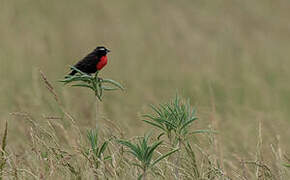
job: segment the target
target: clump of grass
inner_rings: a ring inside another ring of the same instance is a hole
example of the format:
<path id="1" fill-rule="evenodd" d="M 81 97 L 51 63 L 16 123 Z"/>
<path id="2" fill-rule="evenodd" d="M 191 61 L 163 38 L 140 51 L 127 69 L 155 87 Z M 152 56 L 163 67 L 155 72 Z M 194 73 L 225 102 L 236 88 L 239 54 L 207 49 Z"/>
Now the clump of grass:
<path id="1" fill-rule="evenodd" d="M 163 159 L 179 150 L 180 149 L 175 149 L 160 156 L 154 160 L 152 159 L 154 154 L 155 154 L 156 149 L 162 144 L 162 141 L 156 141 L 149 145 L 150 135 L 151 134 L 147 134 L 143 137 L 139 138 L 137 143 L 133 143 L 129 141 L 125 140 L 118 140 L 119 143 L 129 148 L 128 152 L 134 156 L 137 160 L 137 163 L 132 163 L 132 165 L 136 166 L 142 170 L 142 172 L 139 176 L 138 179 L 146 179 L 148 171 L 150 170 Z"/>

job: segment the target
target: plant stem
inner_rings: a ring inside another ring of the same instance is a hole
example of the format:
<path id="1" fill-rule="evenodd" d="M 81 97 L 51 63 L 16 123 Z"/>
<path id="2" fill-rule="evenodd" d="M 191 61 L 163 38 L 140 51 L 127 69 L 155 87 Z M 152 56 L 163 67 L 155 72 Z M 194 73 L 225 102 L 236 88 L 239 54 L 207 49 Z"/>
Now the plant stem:
<path id="1" fill-rule="evenodd" d="M 146 180 L 147 170 L 145 167 L 143 170 L 143 180 Z"/>
<path id="2" fill-rule="evenodd" d="M 95 113 L 96 125 L 96 129 L 98 129 L 99 114 L 99 100 L 97 96 L 95 96 L 95 103 L 96 109 Z"/>
<path id="3" fill-rule="evenodd" d="M 179 174 L 179 170 L 178 170 L 180 162 L 180 151 L 178 151 L 176 156 L 176 160 L 175 165 L 176 166 L 175 169 L 175 173 L 176 179 L 180 179 Z M 178 140 L 177 148 L 180 149 L 180 141 Z"/>

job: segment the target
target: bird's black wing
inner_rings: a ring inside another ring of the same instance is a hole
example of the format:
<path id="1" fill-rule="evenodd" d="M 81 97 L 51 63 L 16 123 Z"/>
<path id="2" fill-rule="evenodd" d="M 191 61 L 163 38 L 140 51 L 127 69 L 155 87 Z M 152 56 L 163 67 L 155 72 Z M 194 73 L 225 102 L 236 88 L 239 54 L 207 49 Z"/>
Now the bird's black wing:
<path id="1" fill-rule="evenodd" d="M 89 54 L 73 66 L 76 68 L 85 73 L 90 74 L 96 72 L 96 65 L 98 61 L 99 58 L 96 58 L 95 54 L 93 52 Z M 73 75 L 77 72 L 75 70 L 71 70 L 73 71 L 68 75 Z"/>

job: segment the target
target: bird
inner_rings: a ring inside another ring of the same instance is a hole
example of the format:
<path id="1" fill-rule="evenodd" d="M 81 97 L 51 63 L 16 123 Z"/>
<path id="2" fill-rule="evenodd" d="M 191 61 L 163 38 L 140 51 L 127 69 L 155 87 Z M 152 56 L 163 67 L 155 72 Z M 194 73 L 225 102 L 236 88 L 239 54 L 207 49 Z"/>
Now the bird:
<path id="1" fill-rule="evenodd" d="M 83 72 L 90 75 L 91 74 L 101 70 L 104 66 L 106 66 L 108 60 L 107 55 L 110 51 L 111 52 L 110 50 L 103 46 L 97 46 L 94 50 L 82 59 L 75 64 L 74 67 Z M 71 76 L 75 75 L 77 72 L 76 70 L 72 70 L 69 74 Z"/>

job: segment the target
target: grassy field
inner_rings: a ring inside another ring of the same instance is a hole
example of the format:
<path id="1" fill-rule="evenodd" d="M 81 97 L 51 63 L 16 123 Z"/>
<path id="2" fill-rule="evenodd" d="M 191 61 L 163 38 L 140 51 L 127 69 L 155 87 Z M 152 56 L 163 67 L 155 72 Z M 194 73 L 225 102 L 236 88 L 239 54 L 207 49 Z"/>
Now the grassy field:
<path id="1" fill-rule="evenodd" d="M 123 154 L 123 146 L 112 140 L 105 154 L 116 151 L 113 162 L 101 161 L 98 168 L 81 154 L 81 148 L 90 148 L 86 135 L 86 130 L 95 128 L 95 97 L 89 90 L 78 88 L 70 88 L 58 82 L 69 72 L 69 67 L 98 45 L 104 45 L 112 50 L 108 65 L 101 71 L 100 76 L 116 80 L 125 86 L 125 92 L 106 92 L 100 107 L 99 121 L 101 126 L 100 139 L 103 143 L 105 139 L 132 139 L 137 136 L 142 136 L 149 131 L 153 131 L 152 141 L 156 141 L 159 130 L 143 122 L 142 114 L 153 113 L 149 105 L 169 102 L 177 93 L 185 99 L 189 99 L 192 105 L 197 111 L 198 120 L 191 125 L 191 130 L 205 129 L 216 130 L 216 134 L 209 133 L 195 135 L 189 140 L 195 155 L 196 163 L 186 164 L 187 155 L 184 149 L 160 162 L 156 167 L 161 172 L 148 174 L 147 179 L 274 179 L 285 180 L 290 179 L 290 169 L 284 166 L 290 163 L 290 110 L 290 60 L 290 47 L 289 2 L 285 0 L 273 0 L 255 1 L 250 0 L 236 1 L 183 0 L 175 1 L 156 0 L 138 1 L 131 0 L 123 1 L 69 0 L 71 1 L 43 0 L 0 0 L 0 138 L 4 139 L 5 121 L 9 122 L 5 153 L 0 158 L 0 180 L 1 178 L 1 162 L 4 162 L 2 179 L 136 179 L 140 171 L 130 163 L 134 158 L 128 154 Z M 53 86 L 61 105 L 56 102 L 41 78 L 39 70 L 43 72 Z M 167 143 L 171 144 L 163 136 L 164 144 L 157 152 L 163 153 L 169 151 Z M 199 175 L 192 173 L 194 169 L 198 169 Z"/>

